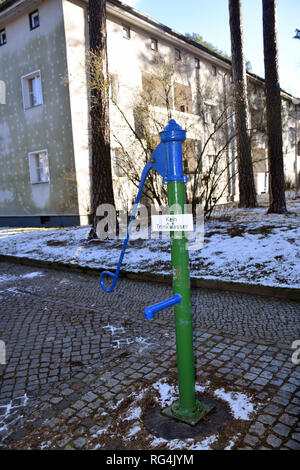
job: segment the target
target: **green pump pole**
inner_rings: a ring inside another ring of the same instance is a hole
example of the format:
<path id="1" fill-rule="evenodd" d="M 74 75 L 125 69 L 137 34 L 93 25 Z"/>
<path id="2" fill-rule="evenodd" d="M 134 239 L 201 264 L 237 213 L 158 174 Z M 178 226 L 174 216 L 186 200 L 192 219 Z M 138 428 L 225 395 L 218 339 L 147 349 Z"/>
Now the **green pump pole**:
<path id="1" fill-rule="evenodd" d="M 173 295 L 180 294 L 181 302 L 174 305 L 175 320 L 177 364 L 178 374 L 179 400 L 162 412 L 162 413 L 194 425 L 212 408 L 196 401 L 192 321 L 191 306 L 191 297 L 189 263 L 188 248 L 185 232 L 171 232 L 171 251 L 173 286 Z M 160 134 L 162 142 L 166 145 L 168 175 L 164 179 L 168 188 L 168 202 L 171 215 L 184 214 L 186 200 L 185 189 L 186 177 L 183 172 L 182 153 L 182 143 L 186 137 L 186 133 L 175 121 L 171 120 L 166 128 Z"/>

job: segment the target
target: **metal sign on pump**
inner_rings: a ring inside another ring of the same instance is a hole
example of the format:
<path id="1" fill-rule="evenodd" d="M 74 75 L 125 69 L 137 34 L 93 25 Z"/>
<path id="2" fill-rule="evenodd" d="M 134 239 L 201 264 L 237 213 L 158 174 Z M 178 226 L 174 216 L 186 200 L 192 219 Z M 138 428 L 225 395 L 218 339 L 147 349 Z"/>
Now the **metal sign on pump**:
<path id="1" fill-rule="evenodd" d="M 163 414 L 194 426 L 213 408 L 200 402 L 196 399 L 192 325 L 189 263 L 187 245 L 187 241 L 183 231 L 171 231 L 171 252 L 173 283 L 173 297 L 146 308 L 143 312 L 145 319 L 153 319 L 154 313 L 174 305 L 175 321 L 177 362 L 179 393 L 179 400 L 162 411 Z M 105 292 L 112 292 L 116 284 L 133 223 L 145 181 L 151 169 L 157 171 L 163 178 L 163 183 L 167 184 L 168 198 L 168 203 L 170 210 L 170 215 L 183 215 L 186 201 L 185 192 L 185 184 L 188 178 L 183 174 L 182 143 L 186 138 L 186 132 L 172 119 L 160 134 L 161 141 L 151 156 L 150 160 L 143 169 L 138 193 L 128 227 L 122 250 L 115 274 L 108 271 L 101 272 L 100 283 Z M 104 283 L 104 275 L 112 277 L 113 281 L 111 287 L 107 288 Z"/>

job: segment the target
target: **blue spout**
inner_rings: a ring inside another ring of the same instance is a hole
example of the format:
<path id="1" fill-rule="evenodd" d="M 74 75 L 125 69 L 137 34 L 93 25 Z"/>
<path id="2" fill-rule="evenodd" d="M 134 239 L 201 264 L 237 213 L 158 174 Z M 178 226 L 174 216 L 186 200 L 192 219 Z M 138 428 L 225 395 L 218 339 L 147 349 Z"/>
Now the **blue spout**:
<path id="1" fill-rule="evenodd" d="M 153 319 L 154 314 L 164 309 L 172 306 L 176 304 L 180 304 L 182 300 L 180 294 L 176 294 L 171 298 L 163 301 L 148 307 L 144 310 L 143 314 L 145 319 L 149 319 L 149 320 Z"/>

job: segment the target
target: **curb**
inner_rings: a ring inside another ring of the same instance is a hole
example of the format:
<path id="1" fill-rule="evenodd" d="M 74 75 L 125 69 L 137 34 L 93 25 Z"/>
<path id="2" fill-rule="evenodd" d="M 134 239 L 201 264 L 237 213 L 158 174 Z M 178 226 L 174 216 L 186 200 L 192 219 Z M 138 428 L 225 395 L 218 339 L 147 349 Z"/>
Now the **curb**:
<path id="1" fill-rule="evenodd" d="M 300 302 L 300 289 L 292 288 L 265 286 L 258 284 L 251 284 L 228 281 L 223 281 L 212 279 L 195 278 L 191 277 L 191 287 L 239 293 L 253 295 L 257 295 Z M 71 263 L 53 262 L 31 258 L 23 257 L 18 257 L 10 255 L 0 255 L 0 262 L 7 262 L 17 264 L 74 272 L 81 272 L 87 274 L 100 276 L 100 273 L 107 268 L 99 267 L 98 269 Z M 125 278 L 137 281 L 144 281 L 162 283 L 172 285 L 172 279 L 171 275 L 156 274 L 141 272 L 133 272 L 121 270 L 119 276 Z"/>

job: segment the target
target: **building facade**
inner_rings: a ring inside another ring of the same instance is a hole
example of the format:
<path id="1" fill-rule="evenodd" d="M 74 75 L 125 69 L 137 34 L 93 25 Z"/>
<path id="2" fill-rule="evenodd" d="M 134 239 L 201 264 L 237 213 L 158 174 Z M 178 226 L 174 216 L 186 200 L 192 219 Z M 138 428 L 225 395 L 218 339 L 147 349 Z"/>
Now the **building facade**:
<path id="1" fill-rule="evenodd" d="M 87 0 L 6 0 L 0 6 L 0 92 L 2 99 L 0 106 L 0 226 L 51 226 L 88 224 L 91 205 L 90 197 L 91 163 L 89 135 L 89 61 L 87 57 L 89 24 Z M 107 1 L 107 34 L 111 100 L 110 104 L 111 142 L 114 189 L 117 209 L 131 204 L 136 191 L 136 177 L 147 158 L 145 122 L 155 144 L 155 137 L 172 116 L 187 130 L 187 142 L 184 149 L 185 169 L 190 175 L 189 194 L 195 197 L 199 188 L 207 186 L 205 194 L 222 202 L 238 199 L 238 182 L 232 101 L 232 82 L 230 61 L 115 0 Z M 248 72 L 248 85 L 255 178 L 257 193 L 268 192 L 268 168 L 266 156 L 264 80 Z M 292 186 L 300 167 L 298 137 L 298 111 L 295 99 L 282 90 L 285 177 Z M 197 169 L 198 181 L 192 177 Z"/>

